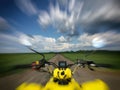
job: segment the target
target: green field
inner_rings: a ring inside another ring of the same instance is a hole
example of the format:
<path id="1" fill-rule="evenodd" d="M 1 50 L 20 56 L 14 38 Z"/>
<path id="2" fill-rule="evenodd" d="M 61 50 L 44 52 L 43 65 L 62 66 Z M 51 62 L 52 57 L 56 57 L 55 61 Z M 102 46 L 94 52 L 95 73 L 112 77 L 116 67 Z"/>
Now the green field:
<path id="1" fill-rule="evenodd" d="M 21 54 L 0 54 L 0 76 L 3 75 L 7 74 L 14 73 L 19 70 L 15 70 L 13 69 L 12 71 L 12 68 L 16 65 L 25 64 L 29 64 L 34 61 L 42 59 L 42 57 L 40 55 L 32 53 L 28 53 L 28 54 L 23 53 Z M 46 53 L 45 55 L 47 61 L 48 60 L 54 56 L 55 54 L 52 53 L 50 54 Z"/>
<path id="2" fill-rule="evenodd" d="M 75 59 L 80 59 L 91 60 L 97 63 L 109 64 L 113 66 L 112 69 L 120 69 L 120 51 L 98 51 L 91 53 L 93 51 L 86 51 L 88 52 L 80 51 L 82 52 L 77 52 L 63 53 L 61 54 L 63 55 L 67 58 L 73 61 L 77 60 Z M 87 54 L 89 54 L 86 58 L 85 55 Z"/>

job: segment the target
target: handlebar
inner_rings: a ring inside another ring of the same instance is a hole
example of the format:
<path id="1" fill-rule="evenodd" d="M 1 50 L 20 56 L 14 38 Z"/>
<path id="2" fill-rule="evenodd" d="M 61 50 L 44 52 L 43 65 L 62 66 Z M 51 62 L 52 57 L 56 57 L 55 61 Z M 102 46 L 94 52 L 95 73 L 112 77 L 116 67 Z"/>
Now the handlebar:
<path id="1" fill-rule="evenodd" d="M 46 61 L 44 58 L 38 61 L 32 62 L 32 64 L 28 64 L 20 65 L 15 66 L 16 69 L 23 68 L 31 68 L 35 70 L 39 70 L 43 67 L 46 67 L 46 65 L 50 66 L 51 65 L 55 68 L 69 68 L 73 66 L 74 65 L 76 65 L 76 67 L 75 67 L 73 72 L 75 72 L 76 71 L 78 67 L 83 68 L 85 68 L 87 66 L 89 70 L 90 70 L 94 71 L 93 67 L 111 67 L 111 65 L 107 64 L 97 64 L 92 61 L 88 61 L 77 59 L 77 62 L 76 62 L 72 64 L 67 64 L 67 62 L 65 61 L 59 61 L 57 66 L 54 62 L 52 62 Z M 51 73 L 51 69 L 50 71 L 48 66 L 48 69 Z"/>
<path id="2" fill-rule="evenodd" d="M 38 61 L 32 62 L 32 64 L 25 64 L 14 66 L 17 68 L 28 68 L 34 66 L 45 67 L 45 64 L 51 65 L 56 68 L 62 67 L 59 65 L 57 65 L 53 62 L 49 62 L 43 59 Z M 79 67 L 83 67 L 84 69 L 85 65 L 87 65 L 91 67 L 109 67 L 112 65 L 104 64 L 97 64 L 92 61 L 88 61 L 80 60 L 72 64 L 66 64 L 65 67 L 65 68 L 69 67 L 69 68 L 73 66 L 74 65 L 79 65 Z M 64 64 L 63 63 L 68 63 L 65 61 L 59 61 L 58 63 L 62 64 L 60 63 Z M 63 67 L 64 69 L 64 66 Z"/>

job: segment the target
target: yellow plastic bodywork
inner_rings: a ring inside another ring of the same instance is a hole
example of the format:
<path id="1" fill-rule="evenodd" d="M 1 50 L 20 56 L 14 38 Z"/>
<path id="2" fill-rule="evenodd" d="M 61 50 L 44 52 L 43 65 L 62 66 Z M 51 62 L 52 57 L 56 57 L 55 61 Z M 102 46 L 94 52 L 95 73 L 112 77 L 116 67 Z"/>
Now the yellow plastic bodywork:
<path id="1" fill-rule="evenodd" d="M 50 80 L 43 89 L 44 90 L 81 90 L 81 88 L 79 84 L 73 79 L 71 81 L 68 85 L 60 85 L 57 83 L 53 82 L 53 78 L 50 79 Z"/>
<path id="2" fill-rule="evenodd" d="M 57 83 L 53 82 L 53 78 L 50 79 L 50 80 L 44 87 L 39 84 L 35 83 L 29 83 L 31 84 L 24 83 L 15 89 L 18 90 L 109 90 L 109 88 L 106 83 L 105 84 L 102 80 L 96 79 L 98 80 L 90 81 L 86 82 L 81 85 L 79 85 L 73 78 L 71 81 L 68 85 L 60 85 Z"/>
<path id="3" fill-rule="evenodd" d="M 27 84 L 29 83 L 24 83 L 15 89 L 18 90 L 109 90 L 109 89 L 106 83 L 99 79 L 94 80 L 92 81 L 88 81 L 80 85 L 73 79 L 75 78 L 72 78 L 71 70 L 68 68 L 64 69 L 60 69 L 56 68 L 53 72 L 53 77 L 49 80 L 45 86 L 40 85 L 40 84 L 33 83 Z M 61 79 L 66 79 L 71 78 L 71 80 L 68 84 L 64 85 L 61 85 L 57 83 L 59 82 L 54 82 L 53 78 L 54 80 L 54 78 Z M 61 75 L 61 74 L 64 70 L 64 75 Z"/>
<path id="4" fill-rule="evenodd" d="M 18 88 L 17 86 L 16 90 L 42 90 L 42 86 L 36 83 L 32 83 L 28 84 L 29 83 L 25 83 L 21 84 Z"/>
<path id="5" fill-rule="evenodd" d="M 89 81 L 82 84 L 83 90 L 109 90 L 109 88 L 106 83 L 99 79 L 97 79 L 93 81 Z"/>
<path id="6" fill-rule="evenodd" d="M 57 83 L 53 82 L 53 78 L 51 78 L 48 83 L 47 83 L 45 87 L 43 87 L 40 85 L 36 83 L 29 83 L 31 84 L 24 83 L 20 85 L 20 86 L 15 89 L 18 90 L 82 90 L 79 84 L 73 79 L 71 81 L 68 85 L 60 85 Z"/>
<path id="7" fill-rule="evenodd" d="M 56 68 L 53 73 L 53 78 L 62 79 L 67 79 L 72 77 L 72 74 L 70 69 L 68 68 L 65 69 L 61 68 L 60 69 Z M 64 75 L 61 75 L 62 72 L 64 72 Z"/>

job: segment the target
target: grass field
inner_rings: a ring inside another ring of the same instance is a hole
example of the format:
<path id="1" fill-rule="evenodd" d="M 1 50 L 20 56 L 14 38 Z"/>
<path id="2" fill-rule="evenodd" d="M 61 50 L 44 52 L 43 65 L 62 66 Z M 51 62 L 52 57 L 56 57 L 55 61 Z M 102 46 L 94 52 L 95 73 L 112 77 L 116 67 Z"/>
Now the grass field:
<path id="1" fill-rule="evenodd" d="M 16 65 L 25 64 L 29 64 L 34 61 L 39 60 L 42 58 L 41 56 L 37 54 L 32 53 L 24 54 L 26 53 L 22 54 L 0 54 L 0 75 L 13 73 L 19 70 L 12 70 L 12 68 Z M 56 54 L 50 53 L 52 54 L 46 54 L 48 53 L 45 54 L 46 60 L 48 60 L 54 56 Z"/>
<path id="2" fill-rule="evenodd" d="M 77 59 L 82 59 L 95 61 L 96 63 L 100 63 L 113 65 L 112 69 L 120 69 L 120 51 L 98 51 L 94 52 L 91 54 L 89 53 L 91 53 L 91 51 L 87 52 L 82 52 L 84 51 L 80 52 L 76 52 L 66 53 L 62 53 L 62 55 L 63 55 L 67 58 L 68 58 L 73 61 L 75 61 Z M 90 55 L 88 55 L 86 58 L 85 55 L 88 54 L 90 54 Z"/>

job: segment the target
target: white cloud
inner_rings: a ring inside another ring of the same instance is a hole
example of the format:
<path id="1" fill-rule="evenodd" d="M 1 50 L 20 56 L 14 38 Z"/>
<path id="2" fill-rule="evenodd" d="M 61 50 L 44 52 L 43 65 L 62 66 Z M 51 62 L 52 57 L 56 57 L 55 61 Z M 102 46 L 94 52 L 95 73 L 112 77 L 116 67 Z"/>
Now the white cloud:
<path id="1" fill-rule="evenodd" d="M 34 15 L 38 16 L 37 22 L 44 27 L 51 25 L 58 31 L 56 32 L 64 33 L 62 34 L 73 36 L 77 35 L 80 33 L 76 34 L 76 32 L 80 31 L 80 28 L 84 29 L 88 28 L 86 29 L 92 28 L 94 24 L 98 23 L 98 24 L 105 21 L 107 22 L 108 21 L 118 22 L 120 21 L 119 17 L 120 18 L 119 6 L 115 4 L 113 0 L 91 0 L 91 2 L 88 0 L 60 0 L 56 1 L 56 5 L 50 4 L 49 9 L 49 11 L 45 10 L 40 10 L 36 7 L 40 7 L 36 5 L 35 6 L 34 0 L 15 0 L 16 3 L 19 8 L 25 13 L 29 15 Z M 87 32 L 89 30 L 82 30 L 83 32 Z M 94 30 L 90 29 L 90 32 L 94 32 Z M 97 30 L 96 31 L 97 33 Z"/>
<path id="2" fill-rule="evenodd" d="M 67 3 L 70 4 L 66 7 L 68 8 L 65 7 L 67 6 L 62 6 L 65 8 L 67 8 L 65 10 L 62 10 L 60 6 L 60 3 L 57 3 L 54 7 L 51 3 L 50 7 L 49 12 L 45 11 L 42 11 L 39 15 L 39 17 L 37 21 L 40 22 L 38 23 L 44 27 L 51 25 L 57 30 L 57 32 L 65 33 L 66 34 L 75 36 L 73 35 L 75 34 L 78 22 L 78 19 L 80 15 L 83 5 L 83 2 L 76 2 L 73 0 L 71 0 Z M 69 12 L 67 11 L 69 8 Z"/>
<path id="3" fill-rule="evenodd" d="M 71 0 L 69 4 L 69 10 L 70 12 L 74 9 L 75 1 L 76 0 Z"/>
<path id="4" fill-rule="evenodd" d="M 28 46 L 29 42 L 31 43 L 31 47 L 41 52 L 54 51 L 66 51 L 70 49 L 71 45 L 72 44 L 70 44 L 66 42 L 67 43 L 63 42 L 65 43 L 62 42 L 62 43 L 59 41 L 57 41 L 59 40 L 51 37 L 46 37 L 39 35 L 33 35 L 32 38 L 24 34 L 21 34 L 20 32 L 18 40 L 18 42 L 19 40 L 22 45 L 24 40 L 26 44 L 26 41 Z"/>
<path id="5" fill-rule="evenodd" d="M 27 50 L 24 46 L 20 45 L 19 41 L 18 36 L 12 35 L 10 34 L 0 33 L 0 53 L 16 53 L 23 52 L 27 52 L 30 50 Z"/>
<path id="6" fill-rule="evenodd" d="M 107 21 L 114 21 L 112 22 L 116 21 L 114 22 L 120 21 L 120 14 L 119 10 L 120 8 L 111 1 L 107 2 L 109 3 L 105 3 L 95 10 L 93 9 L 89 10 L 85 10 L 87 11 L 83 14 L 82 14 L 81 18 L 79 18 L 81 24 L 91 25 L 92 24 L 96 22 Z"/>
<path id="7" fill-rule="evenodd" d="M 38 20 L 39 24 L 41 24 L 43 27 L 45 25 L 46 26 L 50 24 L 51 22 L 51 21 L 50 17 L 48 13 L 44 11 L 45 12 L 40 13 L 42 14 L 38 16 Z"/>
<path id="8" fill-rule="evenodd" d="M 10 42 L 11 41 L 18 42 L 18 38 L 12 35 L 1 33 L 0 34 L 0 41 L 10 40 L 8 41 Z"/>
<path id="9" fill-rule="evenodd" d="M 67 40 L 64 36 L 60 36 L 57 41 L 60 42 L 67 42 Z"/>
<path id="10" fill-rule="evenodd" d="M 102 33 L 98 33 L 91 35 L 90 35 L 86 33 L 82 35 L 78 38 L 78 40 L 81 45 L 89 47 L 89 46 L 93 46 L 93 45 L 92 41 L 97 38 L 98 38 L 100 42 L 99 41 L 99 45 L 102 40 L 103 45 L 102 45 L 104 49 L 107 48 L 108 49 L 107 47 L 110 46 L 109 49 L 110 51 L 111 49 L 112 48 L 110 47 L 114 48 L 117 46 L 117 49 L 120 50 L 120 43 L 119 45 L 120 40 L 119 37 L 120 39 L 120 34 L 119 33 L 111 32 L 113 31 L 110 31 Z"/>
<path id="11" fill-rule="evenodd" d="M 25 38 L 26 41 L 27 39 L 27 43 L 29 42 L 31 43 L 31 47 L 40 52 L 48 52 L 52 51 L 54 52 L 65 51 L 69 51 L 74 50 L 72 51 L 81 50 L 87 50 L 96 49 L 93 46 L 92 42 L 95 38 L 99 38 L 99 41 L 103 40 L 105 43 L 105 45 L 100 49 L 115 50 L 120 50 L 120 42 L 119 44 L 120 40 L 120 35 L 119 33 L 111 32 L 107 32 L 103 33 L 99 33 L 91 35 L 86 33 L 85 33 L 77 38 L 75 42 L 77 43 L 71 42 L 66 42 L 66 39 L 62 36 L 56 39 L 51 37 L 45 37 L 40 35 L 36 35 L 30 36 L 20 33 L 18 34 L 17 32 L 16 37 L 14 34 L 14 36 L 12 35 L 0 34 L 0 44 L 1 42 L 0 52 L 4 52 L 8 50 L 9 53 L 11 49 L 11 52 L 24 52 L 28 51 L 27 47 L 26 50 L 22 45 L 18 44 L 20 43 L 19 41 L 23 42 Z M 12 51 L 11 48 L 14 48 Z M 24 38 L 21 38 L 22 37 Z M 18 51 L 15 51 L 16 50 Z"/>
<path id="12" fill-rule="evenodd" d="M 58 0 L 57 4 L 55 6 L 51 4 L 50 7 L 49 11 L 42 11 L 39 15 L 38 21 L 40 25 L 42 25 L 44 27 L 51 25 L 58 31 L 56 32 L 58 32 L 62 33 L 66 35 L 75 36 L 79 34 L 80 33 L 76 34 L 76 32 L 83 32 L 87 33 L 99 32 L 99 30 L 98 29 L 105 25 L 102 23 L 106 23 L 108 26 L 105 27 L 110 27 L 112 23 L 113 24 L 116 23 L 120 21 L 120 14 L 118 5 L 114 4 L 114 1 L 112 0 L 102 0 L 104 1 L 98 0 L 91 0 L 91 2 L 88 0 L 68 0 L 64 1 L 62 0 Z M 99 26 L 95 26 L 96 29 L 90 29 L 95 27 L 93 26 L 97 24 Z M 116 31 L 118 31 L 117 28 Z M 108 31 L 107 29 L 106 31 Z M 102 24 L 104 25 L 101 25 Z"/>
<path id="13" fill-rule="evenodd" d="M 34 40 L 32 42 L 32 47 L 42 51 L 60 51 L 69 50 L 70 44 L 68 43 L 62 43 L 56 40 L 59 40 L 51 37 L 45 37 L 38 35 L 34 35 L 33 38 Z M 61 37 L 62 37 L 62 36 L 61 35 Z"/>
<path id="14" fill-rule="evenodd" d="M 34 37 L 34 41 L 32 42 L 33 44 L 33 48 L 35 45 L 37 50 L 46 51 L 69 51 L 74 50 L 72 51 L 87 49 L 85 50 L 90 49 L 96 49 L 93 46 L 93 45 L 92 41 L 96 38 L 99 38 L 99 41 L 102 41 L 100 40 L 104 41 L 104 43 L 103 47 L 100 48 L 102 48 L 111 50 L 110 46 L 109 48 L 107 47 L 112 45 L 112 49 L 113 48 L 117 47 L 115 46 L 119 47 L 118 49 L 120 49 L 120 46 L 119 48 L 120 43 L 119 45 L 120 39 L 119 41 L 120 35 L 120 34 L 113 32 L 107 32 L 103 33 L 99 33 L 92 35 L 88 35 L 90 34 L 85 33 L 82 35 L 77 38 L 79 39 L 76 39 L 76 42 L 78 43 L 70 42 L 66 42 L 66 39 L 62 36 L 57 39 L 49 37 L 45 37 L 38 35 L 32 36 Z M 98 43 L 100 44 L 100 42 Z"/>
<path id="15" fill-rule="evenodd" d="M 15 2 L 19 9 L 28 15 L 34 15 L 38 13 L 38 11 L 37 7 L 33 4 L 31 0 L 15 0 Z"/>
<path id="16" fill-rule="evenodd" d="M 93 47 L 98 48 L 104 47 L 106 43 L 106 42 L 103 38 L 97 37 L 93 39 L 92 42 Z"/>
<path id="17" fill-rule="evenodd" d="M 89 33 L 84 33 L 84 34 L 78 37 L 78 42 L 79 40 L 78 44 L 79 43 L 83 46 L 91 46 L 93 44 L 91 42 L 93 38 L 93 36 L 89 35 L 87 34 Z"/>

